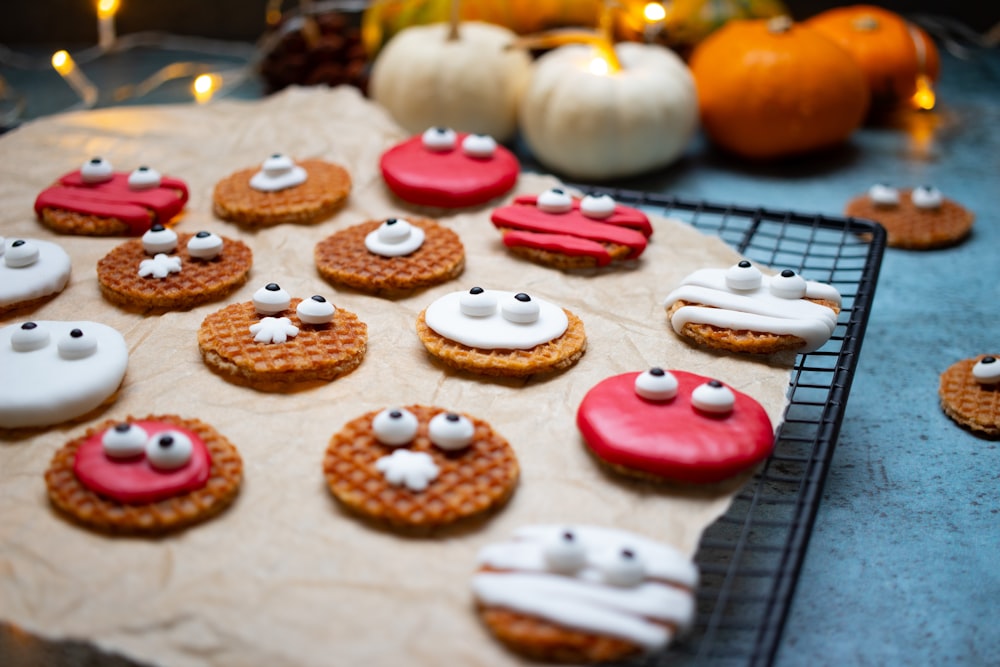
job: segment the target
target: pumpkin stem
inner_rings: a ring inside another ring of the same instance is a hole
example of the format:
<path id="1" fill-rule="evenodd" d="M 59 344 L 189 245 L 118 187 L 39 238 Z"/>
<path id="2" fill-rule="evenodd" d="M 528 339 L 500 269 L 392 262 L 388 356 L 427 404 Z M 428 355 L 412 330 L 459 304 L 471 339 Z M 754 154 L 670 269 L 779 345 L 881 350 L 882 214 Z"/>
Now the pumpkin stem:
<path id="1" fill-rule="evenodd" d="M 447 38 L 448 41 L 454 41 L 458 40 L 460 36 L 459 33 L 460 11 L 461 0 L 451 0 L 449 15 L 449 28 Z"/>
<path id="2" fill-rule="evenodd" d="M 614 48 L 614 13 L 618 4 L 616 0 L 605 0 L 602 5 L 602 9 L 599 17 L 598 30 L 599 39 L 595 44 L 600 56 L 608 65 L 608 72 L 612 73 L 620 71 L 622 67 Z"/>
<path id="3" fill-rule="evenodd" d="M 785 33 L 791 30 L 793 23 L 792 19 L 786 15 L 781 15 L 771 18 L 767 23 L 768 31 L 773 34 L 778 34 Z"/>

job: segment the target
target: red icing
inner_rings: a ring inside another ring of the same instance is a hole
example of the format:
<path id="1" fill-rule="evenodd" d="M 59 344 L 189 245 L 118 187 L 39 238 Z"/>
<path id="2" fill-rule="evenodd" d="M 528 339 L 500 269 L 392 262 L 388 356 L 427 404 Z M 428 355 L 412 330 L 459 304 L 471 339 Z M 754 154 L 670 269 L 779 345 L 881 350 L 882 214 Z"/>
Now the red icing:
<path id="1" fill-rule="evenodd" d="M 150 437 L 165 431 L 179 431 L 192 440 L 193 448 L 191 460 L 183 467 L 169 471 L 156 470 L 142 454 L 126 459 L 112 459 L 105 454 L 102 441 L 105 431 L 98 432 L 86 440 L 78 449 L 74 464 L 74 472 L 82 484 L 95 492 L 123 503 L 140 504 L 151 503 L 202 488 L 209 479 L 211 470 L 211 457 L 203 441 L 191 431 L 169 423 L 140 420 L 132 423 L 142 427 Z"/>
<path id="2" fill-rule="evenodd" d="M 181 212 L 188 199 L 188 190 L 184 181 L 164 176 L 159 187 L 142 190 L 131 190 L 128 185 L 128 172 L 115 172 L 111 180 L 96 184 L 83 183 L 79 169 L 61 177 L 58 183 L 41 192 L 35 202 L 35 213 L 40 216 L 44 208 L 55 208 L 103 218 L 117 218 L 129 226 L 131 235 L 138 236 L 148 230 L 153 223 L 166 224 Z"/>
<path id="3" fill-rule="evenodd" d="M 391 148 L 382 155 L 380 165 L 385 182 L 391 191 L 404 200 L 420 205 L 449 208 L 458 208 L 479 205 L 504 194 L 515 186 L 520 168 L 516 156 L 499 144 L 491 158 L 478 158 L 465 155 L 461 148 L 462 140 L 469 135 L 459 132 L 455 148 L 444 152 L 431 151 L 423 147 L 422 135 L 415 136 Z"/>
<path id="4" fill-rule="evenodd" d="M 645 250 L 652 228 L 647 216 L 639 210 L 617 204 L 613 214 L 607 218 L 598 220 L 586 217 L 580 210 L 580 199 L 573 199 L 572 210 L 561 213 L 548 213 L 537 208 L 537 196 L 518 196 L 512 205 L 499 208 L 493 212 L 491 219 L 496 227 L 517 230 L 523 233 L 515 235 L 510 233 L 505 234 L 504 242 L 508 246 L 522 246 L 547 250 L 574 256 L 591 256 L 597 258 L 599 265 L 605 265 L 610 261 L 605 248 L 600 242 L 613 243 L 631 248 L 627 259 L 635 259 Z M 574 241 L 570 239 L 580 239 L 590 242 Z"/>
<path id="5" fill-rule="evenodd" d="M 582 401 L 577 414 L 577 424 L 588 446 L 601 459 L 609 463 L 649 473 L 671 480 L 693 483 L 710 483 L 724 480 L 748 469 L 769 455 L 773 447 L 773 429 L 765 409 L 750 396 L 734 390 L 735 404 L 731 414 L 724 416 L 714 416 L 701 412 L 691 405 L 692 391 L 711 378 L 676 370 L 671 372 L 679 382 L 678 395 L 670 401 L 656 402 L 644 399 L 635 394 L 634 383 L 639 373 L 633 372 L 607 378 L 591 389 Z"/>

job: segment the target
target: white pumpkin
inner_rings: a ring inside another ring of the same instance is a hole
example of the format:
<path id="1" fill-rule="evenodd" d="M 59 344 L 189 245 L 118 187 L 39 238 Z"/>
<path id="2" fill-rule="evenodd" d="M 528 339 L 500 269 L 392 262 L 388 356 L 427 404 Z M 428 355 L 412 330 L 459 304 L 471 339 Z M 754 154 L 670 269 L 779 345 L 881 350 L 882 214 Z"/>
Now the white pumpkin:
<path id="1" fill-rule="evenodd" d="M 519 108 L 522 134 L 535 157 L 548 168 L 573 179 L 598 180 L 631 176 L 666 166 L 680 156 L 697 127 L 698 109 L 695 83 L 685 64 L 671 51 L 659 46 L 623 42 L 614 47 L 623 69 L 615 73 L 600 74 L 590 70 L 597 53 L 592 46 L 579 44 L 565 45 L 541 57 Z"/>
<path id="2" fill-rule="evenodd" d="M 457 39 L 449 39 L 450 26 L 444 23 L 409 27 L 394 36 L 373 63 L 369 87 L 371 97 L 386 108 L 400 125 L 414 135 L 434 126 L 448 127 L 457 131 L 489 135 L 501 142 L 510 139 L 516 131 L 518 100 L 530 76 L 531 64 L 529 56 L 521 50 L 507 48 L 517 39 L 513 32 L 501 27 L 477 22 L 459 23 Z"/>

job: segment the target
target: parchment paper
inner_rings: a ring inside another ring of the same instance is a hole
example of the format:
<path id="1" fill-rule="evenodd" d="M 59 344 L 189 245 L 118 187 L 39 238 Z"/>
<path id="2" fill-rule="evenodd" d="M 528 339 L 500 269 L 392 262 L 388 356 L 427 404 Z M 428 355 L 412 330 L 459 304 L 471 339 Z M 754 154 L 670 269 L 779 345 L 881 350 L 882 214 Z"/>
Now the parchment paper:
<path id="1" fill-rule="evenodd" d="M 575 410 L 586 390 L 609 375 L 661 365 L 716 377 L 760 399 L 777 425 L 784 406 L 789 369 L 695 350 L 671 333 L 660 301 L 681 278 L 698 267 L 730 265 L 737 256 L 720 242 L 677 222 L 656 218 L 651 245 L 636 267 L 595 275 L 569 275 L 508 256 L 488 219 L 490 207 L 442 218 L 465 242 L 468 266 L 460 279 L 396 302 L 333 289 L 318 276 L 312 261 L 314 243 L 335 231 L 366 219 L 405 215 L 409 209 L 385 190 L 377 168 L 380 152 L 405 136 L 386 114 L 350 89 L 295 89 L 259 102 L 222 102 L 201 107 L 122 108 L 58 116 L 30 124 L 0 139 L 0 235 L 58 240 L 73 257 L 73 279 L 63 294 L 33 312 L 2 319 L 4 325 L 29 319 L 91 319 L 115 326 L 130 344 L 129 370 L 117 401 L 93 420 L 166 411 L 206 420 L 231 439 L 245 458 L 245 479 L 239 499 L 224 515 L 180 534 L 160 539 L 108 538 L 63 521 L 48 505 L 43 476 L 54 451 L 84 430 L 87 423 L 56 427 L 29 437 L 0 440 L 0 617 L 44 637 L 85 639 L 145 661 L 174 665 L 504 665 L 518 662 L 479 625 L 468 588 L 477 550 L 530 522 L 582 522 L 621 526 L 694 552 L 701 532 L 729 505 L 725 492 L 686 494 L 668 487 L 628 481 L 602 472 L 584 449 L 575 425 Z M 512 443 L 522 465 L 521 483 L 510 504 L 486 523 L 430 538 L 403 537 L 371 527 L 342 512 L 325 487 L 320 462 L 329 437 L 350 419 L 368 410 L 407 402 L 439 405 L 485 418 Z M 32 206 L 36 194 L 60 175 L 99 154 L 123 171 L 145 164 L 188 181 L 192 195 L 179 229 L 242 237 L 255 251 L 251 281 L 229 299 L 182 312 L 146 317 L 121 311 L 100 299 L 94 265 L 121 240 L 52 235 L 35 221 Z M 369 353 L 357 371 L 326 386 L 289 394 L 261 393 L 229 384 L 203 367 L 195 338 L 201 319 L 230 301 L 244 301 L 270 280 L 302 298 L 319 292 L 369 324 Z M 569 308 L 584 320 L 590 346 L 579 365 L 545 380 L 487 381 L 454 374 L 429 360 L 414 332 L 415 315 L 440 294 L 474 285 L 527 291 Z M 340 162 L 352 172 L 355 186 L 346 209 L 318 226 L 282 226 L 251 234 L 211 216 L 213 183 L 235 170 L 257 164 L 274 151 Z M 557 182 L 548 176 L 522 175 L 517 192 L 535 194 Z"/>

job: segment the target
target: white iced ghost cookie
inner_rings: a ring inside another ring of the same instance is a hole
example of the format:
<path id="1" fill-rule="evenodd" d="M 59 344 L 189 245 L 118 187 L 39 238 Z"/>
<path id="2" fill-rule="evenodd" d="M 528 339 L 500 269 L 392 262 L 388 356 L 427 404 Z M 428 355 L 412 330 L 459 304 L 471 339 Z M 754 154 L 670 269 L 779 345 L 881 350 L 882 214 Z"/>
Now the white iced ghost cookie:
<path id="1" fill-rule="evenodd" d="M 72 264 L 68 255 L 58 244 L 46 241 L 14 237 L 0 238 L 0 314 L 19 308 L 32 306 L 62 291 L 68 282 Z"/>

